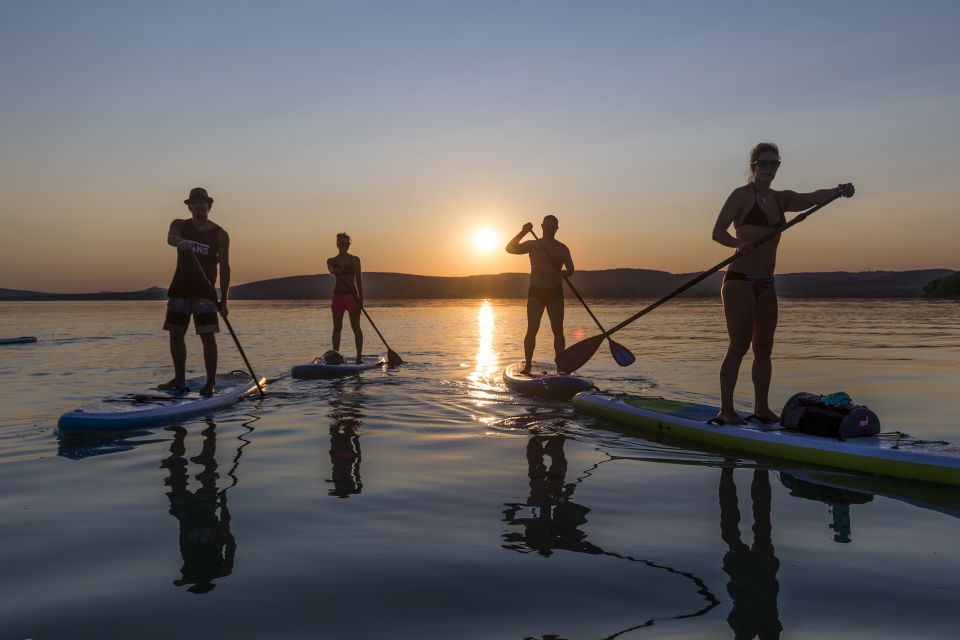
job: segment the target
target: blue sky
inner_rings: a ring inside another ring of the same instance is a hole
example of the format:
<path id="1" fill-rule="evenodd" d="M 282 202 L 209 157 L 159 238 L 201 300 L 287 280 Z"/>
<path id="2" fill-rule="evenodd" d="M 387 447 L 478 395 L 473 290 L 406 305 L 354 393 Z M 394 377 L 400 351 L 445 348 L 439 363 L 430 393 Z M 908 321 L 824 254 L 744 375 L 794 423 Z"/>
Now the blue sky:
<path id="1" fill-rule="evenodd" d="M 708 237 L 726 194 L 745 179 L 746 153 L 760 139 L 780 143 L 784 163 L 774 187 L 803 191 L 853 180 L 859 193 L 794 229 L 781 246 L 780 271 L 941 267 L 956 267 L 958 189 L 953 174 L 960 158 L 958 12 L 954 3 L 829 2 L 779 3 L 641 2 L 308 2 L 4 2 L 0 3 L 0 186 L 3 233 L 0 287 L 70 291 L 167 285 L 174 257 L 163 241 L 170 219 L 187 215 L 181 203 L 191 185 L 206 185 L 217 200 L 212 216 L 231 232 L 236 282 L 321 271 L 337 231 L 348 230 L 367 270 L 449 275 L 525 270 L 526 263 L 502 252 L 478 253 L 468 241 L 478 227 L 491 227 L 506 241 L 525 222 L 555 212 L 579 268 L 640 267 L 681 271 L 702 270 L 727 254 Z"/>

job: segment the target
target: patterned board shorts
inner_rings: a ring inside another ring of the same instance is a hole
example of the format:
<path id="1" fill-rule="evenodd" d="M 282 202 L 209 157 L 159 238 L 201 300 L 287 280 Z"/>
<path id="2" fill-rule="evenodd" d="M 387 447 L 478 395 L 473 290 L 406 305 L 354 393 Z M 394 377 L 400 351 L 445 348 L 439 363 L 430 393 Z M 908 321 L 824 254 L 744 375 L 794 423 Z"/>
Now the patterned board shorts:
<path id="1" fill-rule="evenodd" d="M 213 301 L 203 298 L 188 299 L 184 298 L 169 298 L 168 302 L 165 322 L 162 329 L 175 333 L 186 333 L 189 325 L 191 313 L 193 315 L 196 334 L 206 334 L 220 332 L 217 306 Z"/>

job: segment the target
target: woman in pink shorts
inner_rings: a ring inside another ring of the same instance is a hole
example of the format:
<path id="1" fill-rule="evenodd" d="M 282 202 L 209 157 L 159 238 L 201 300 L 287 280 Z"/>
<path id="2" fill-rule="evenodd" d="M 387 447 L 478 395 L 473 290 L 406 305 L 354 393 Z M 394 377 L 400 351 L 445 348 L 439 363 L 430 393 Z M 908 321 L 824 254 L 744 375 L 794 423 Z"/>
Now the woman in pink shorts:
<path id="1" fill-rule="evenodd" d="M 339 252 L 337 256 L 328 259 L 327 264 L 329 272 L 335 275 L 335 285 L 331 306 L 333 318 L 332 346 L 335 351 L 339 351 L 340 346 L 344 312 L 348 312 L 355 339 L 356 351 L 356 363 L 361 364 L 363 336 L 360 324 L 360 317 L 363 300 L 360 259 L 348 253 L 351 242 L 350 236 L 345 233 L 339 233 L 336 237 L 336 242 Z"/>

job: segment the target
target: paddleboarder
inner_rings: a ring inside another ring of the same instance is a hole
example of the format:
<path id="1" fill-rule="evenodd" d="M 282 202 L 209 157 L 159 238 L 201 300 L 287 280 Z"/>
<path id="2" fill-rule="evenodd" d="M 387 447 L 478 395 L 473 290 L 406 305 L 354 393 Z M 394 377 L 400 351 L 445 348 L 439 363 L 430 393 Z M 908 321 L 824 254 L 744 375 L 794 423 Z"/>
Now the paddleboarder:
<path id="1" fill-rule="evenodd" d="M 168 245 L 178 248 L 176 269 L 167 293 L 168 301 L 164 329 L 169 332 L 170 350 L 174 366 L 174 377 L 169 382 L 159 385 L 158 389 L 186 391 L 185 380 L 186 349 L 185 336 L 192 314 L 196 332 L 201 338 L 207 380 L 199 394 L 211 397 L 215 392 L 215 386 L 218 354 L 215 334 L 219 332 L 218 309 L 226 318 L 228 293 L 230 284 L 229 249 L 229 236 L 223 228 L 208 219 L 214 201 L 203 187 L 194 187 L 185 202 L 191 214 L 190 219 L 174 219 L 170 225 L 167 238 Z M 216 292 L 210 285 L 216 283 L 218 268 L 220 275 L 220 300 L 216 300 Z"/>
<path id="2" fill-rule="evenodd" d="M 771 357 L 778 317 L 778 304 L 774 284 L 774 274 L 779 236 L 756 248 L 752 244 L 774 230 L 786 225 L 785 212 L 806 210 L 837 194 L 847 197 L 855 195 L 854 185 L 848 183 L 807 193 L 772 190 L 771 184 L 781 163 L 779 149 L 774 143 L 758 143 L 751 151 L 749 158 L 749 182 L 732 192 L 721 209 L 713 230 L 713 240 L 725 246 L 737 249 L 744 255 L 731 264 L 724 275 L 721 291 L 729 342 L 720 370 L 721 408 L 714 420 L 721 424 L 745 424 L 735 411 L 733 397 L 741 362 L 748 349 L 752 348 L 754 356 L 752 371 L 755 394 L 754 417 L 762 422 L 775 422 L 780 419 L 769 407 L 768 394 L 772 372 Z M 732 224 L 736 232 L 732 236 L 728 230 Z"/>
<path id="3" fill-rule="evenodd" d="M 563 276 L 570 277 L 575 271 L 569 248 L 555 238 L 559 225 L 557 217 L 553 215 L 546 215 L 541 223 L 542 235 L 539 241 L 535 240 L 521 242 L 522 238 L 533 230 L 533 223 L 523 224 L 522 231 L 509 241 L 505 250 L 512 254 L 529 254 L 531 273 L 527 302 L 527 329 L 524 341 L 525 363 L 522 373 L 530 373 L 538 333 L 544 310 L 546 309 L 554 336 L 555 355 L 559 355 L 565 348 L 565 340 L 563 332 L 564 306 Z"/>
<path id="4" fill-rule="evenodd" d="M 363 295 L 360 258 L 347 252 L 351 244 L 351 237 L 343 232 L 336 235 L 338 254 L 327 260 L 328 271 L 336 276 L 331 305 L 333 320 L 332 342 L 333 350 L 339 352 L 340 347 L 344 313 L 348 313 L 355 340 L 356 352 L 356 364 L 362 364 L 363 334 L 360 323 L 360 317 L 363 304 Z"/>

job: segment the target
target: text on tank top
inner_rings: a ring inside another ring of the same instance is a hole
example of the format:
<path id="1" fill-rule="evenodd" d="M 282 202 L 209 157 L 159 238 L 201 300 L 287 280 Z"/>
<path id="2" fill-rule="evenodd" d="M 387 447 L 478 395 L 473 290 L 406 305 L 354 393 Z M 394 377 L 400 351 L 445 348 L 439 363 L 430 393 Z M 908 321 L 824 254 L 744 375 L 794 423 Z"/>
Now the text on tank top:
<path id="1" fill-rule="evenodd" d="M 209 298 L 212 294 L 209 283 L 216 283 L 220 252 L 219 242 L 221 229 L 218 225 L 211 223 L 211 228 L 204 231 L 197 229 L 191 219 L 184 221 L 180 234 L 181 239 L 189 240 L 193 245 L 193 257 L 187 252 L 177 250 L 177 264 L 175 273 L 168 291 L 168 298 Z M 197 269 L 198 260 L 206 277 L 206 281 Z"/>

